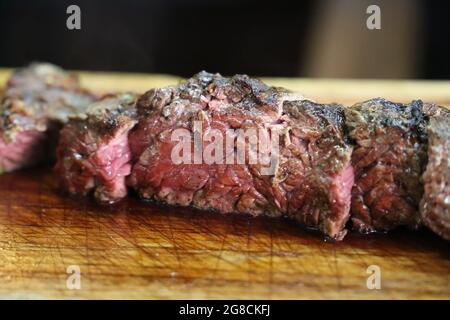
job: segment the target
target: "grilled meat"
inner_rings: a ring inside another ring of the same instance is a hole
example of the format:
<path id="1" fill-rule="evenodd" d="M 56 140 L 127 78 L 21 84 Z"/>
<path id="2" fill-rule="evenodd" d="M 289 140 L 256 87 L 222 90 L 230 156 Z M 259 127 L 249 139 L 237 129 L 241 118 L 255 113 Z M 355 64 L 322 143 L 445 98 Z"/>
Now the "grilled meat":
<path id="1" fill-rule="evenodd" d="M 418 207 L 423 191 L 421 176 L 426 160 L 426 138 L 423 131 L 424 123 L 423 105 L 421 101 L 414 101 L 407 105 L 391 102 L 381 98 L 377 98 L 353 106 L 345 110 L 347 127 L 355 145 L 352 157 L 352 162 L 355 172 L 355 184 L 352 191 L 352 216 L 353 228 L 361 232 L 385 231 L 390 230 L 398 226 L 406 226 L 413 229 L 418 228 L 420 221 Z"/>
<path id="2" fill-rule="evenodd" d="M 309 101 L 289 102 L 297 97 L 282 89 L 270 87 L 257 80 L 240 75 L 229 78 L 202 72 L 178 86 L 152 90 L 143 95 L 137 103 L 139 123 L 130 135 L 130 146 L 136 161 L 128 181 L 130 186 L 138 191 L 141 197 L 165 202 L 172 205 L 193 206 L 202 209 L 215 210 L 222 213 L 245 213 L 255 215 L 264 214 L 272 216 L 287 215 L 309 227 L 319 229 L 331 238 L 341 238 L 345 234 L 344 227 L 347 220 L 353 175 L 350 163 L 351 149 L 344 140 L 342 107 L 318 105 Z M 216 135 L 223 138 L 221 145 L 227 150 L 216 157 L 214 163 L 207 163 L 204 158 L 195 164 L 195 132 L 201 123 L 202 137 L 200 149 L 206 151 L 211 140 L 205 137 Z M 279 152 L 281 156 L 273 165 L 273 171 L 266 174 L 269 164 L 251 160 L 250 151 L 253 147 L 260 148 L 263 140 L 267 142 L 276 135 L 279 137 Z M 186 156 L 191 162 L 178 164 L 174 162 L 172 153 L 178 142 L 172 139 L 177 129 L 185 129 L 193 134 L 187 137 L 190 154 Z M 237 164 L 239 135 L 250 132 L 248 145 L 245 149 L 244 161 Z M 226 142 L 231 130 L 235 134 L 232 149 L 226 149 Z M 236 155 L 235 162 L 228 161 L 230 156 Z M 252 145 L 251 137 L 260 139 Z M 309 185 L 308 190 L 302 189 L 304 185 Z"/>
<path id="3" fill-rule="evenodd" d="M 349 218 L 351 192 L 354 176 L 351 160 L 352 148 L 346 139 L 344 127 L 345 123 L 344 108 L 339 105 L 325 105 L 303 100 L 303 101 L 285 102 L 283 120 L 289 128 L 285 136 L 280 154 L 280 164 L 271 186 L 276 200 L 289 215 L 304 225 L 313 228 L 317 228 L 328 237 L 340 240 L 346 235 L 345 225 Z"/>
<path id="4" fill-rule="evenodd" d="M 80 88 L 77 77 L 64 71 L 55 65 L 43 64 L 32 64 L 25 68 L 17 70 L 8 81 L 0 107 L 0 171 L 10 171 L 33 165 L 47 159 L 53 155 L 58 132 L 62 124 L 67 121 L 69 115 L 78 112 L 94 101 L 94 95 Z"/>
<path id="5" fill-rule="evenodd" d="M 93 190 L 97 201 L 111 203 L 119 200 L 127 194 L 125 179 L 131 169 L 131 155 L 128 143 L 128 133 L 136 123 L 135 103 L 137 96 L 130 93 L 121 94 L 108 96 L 89 106 L 85 112 L 72 117 L 61 131 L 57 152 L 57 161 L 55 169 L 65 190 L 72 194 L 79 194 L 86 195 Z"/>
<path id="6" fill-rule="evenodd" d="M 225 213 L 234 213 L 288 217 L 307 227 L 320 230 L 327 238 L 340 240 L 345 236 L 347 223 L 350 219 L 354 229 L 364 233 L 390 230 L 400 226 L 416 229 L 423 219 L 426 225 L 444 238 L 448 238 L 448 171 L 448 113 L 445 109 L 418 101 L 407 104 L 394 103 L 381 98 L 374 99 L 346 108 L 336 104 L 327 105 L 315 103 L 280 88 L 275 88 L 244 75 L 229 77 L 202 72 L 176 86 L 153 89 L 138 98 L 132 94 L 111 96 L 89 107 L 87 111 L 71 118 L 62 131 L 57 153 L 58 161 L 56 167 L 65 189 L 74 194 L 86 194 L 92 191 L 100 202 L 114 202 L 125 196 L 129 185 L 143 198 L 180 206 L 188 206 Z M 424 190 L 422 175 L 427 164 L 427 148 L 429 161 L 424 177 L 425 194 L 419 207 Z"/>

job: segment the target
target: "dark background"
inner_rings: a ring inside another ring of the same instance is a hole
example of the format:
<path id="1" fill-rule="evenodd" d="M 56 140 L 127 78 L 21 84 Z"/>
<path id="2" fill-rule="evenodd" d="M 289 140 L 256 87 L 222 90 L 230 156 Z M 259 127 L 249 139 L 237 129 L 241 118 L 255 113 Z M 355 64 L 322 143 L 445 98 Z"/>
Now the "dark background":
<path id="1" fill-rule="evenodd" d="M 358 50 L 341 53 L 335 60 L 315 54 L 308 54 L 310 47 L 319 41 L 314 37 L 314 28 L 321 25 L 326 27 L 330 20 L 319 21 L 323 1 L 292 1 L 276 0 L 269 3 L 258 1 L 157 0 L 153 1 L 123 0 L 98 1 L 30 0 L 0 0 L 0 33 L 1 37 L 0 66 L 5 67 L 21 66 L 31 61 L 48 61 L 70 69 L 103 70 L 166 73 L 188 76 L 203 69 L 224 74 L 243 73 L 259 76 L 284 76 L 390 78 L 411 78 L 450 79 L 450 1 L 416 1 L 405 2 L 404 6 L 414 5 L 419 17 L 403 22 L 401 13 L 391 19 L 395 24 L 382 25 L 382 31 L 365 31 L 365 11 L 358 18 L 356 32 L 362 33 L 368 44 L 372 42 L 371 37 L 377 37 L 380 45 L 366 53 L 364 42 Z M 407 22 L 406 30 L 412 30 L 413 48 L 407 47 L 400 53 L 382 42 L 383 37 L 396 37 L 396 28 Z M 317 51 L 345 49 L 354 38 L 344 30 L 320 47 Z M 75 3 L 81 7 L 81 30 L 71 31 L 66 28 L 66 7 Z M 334 65 L 351 64 L 353 59 L 364 61 L 351 72 L 332 71 Z M 396 72 L 394 57 L 402 61 L 402 55 L 415 58 L 406 67 Z M 332 66 L 324 71 L 309 70 L 311 65 L 321 65 L 322 59 Z M 384 1 L 369 1 L 381 5 L 383 23 Z M 337 18 L 337 26 L 346 19 Z M 380 68 L 393 63 L 393 68 Z M 344 0 L 343 5 L 353 5 Z M 331 48 L 326 45 L 333 41 Z"/>

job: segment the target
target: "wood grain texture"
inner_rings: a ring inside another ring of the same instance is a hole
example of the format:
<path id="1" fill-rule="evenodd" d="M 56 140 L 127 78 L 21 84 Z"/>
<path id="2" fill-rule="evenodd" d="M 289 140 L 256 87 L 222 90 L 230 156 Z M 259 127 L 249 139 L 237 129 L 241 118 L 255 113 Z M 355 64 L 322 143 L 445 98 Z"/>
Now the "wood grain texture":
<path id="1" fill-rule="evenodd" d="M 89 200 L 67 197 L 58 190 L 51 168 L 36 168 L 0 176 L 0 298 L 177 298 L 223 298 L 302 299 L 351 298 L 374 299 L 429 298 L 450 299 L 450 245 L 424 229 L 416 233 L 402 230 L 386 235 L 363 236 L 351 233 L 342 243 L 325 243 L 318 234 L 304 230 L 288 221 L 230 215 L 226 216 L 180 208 L 170 208 L 139 202 L 134 195 L 112 207 L 99 206 Z M 117 75 L 82 73 L 83 83 L 100 91 L 105 89 L 145 91 L 148 87 L 176 82 L 178 78 L 169 76 Z M 359 99 L 361 93 L 370 94 L 377 90 L 356 82 L 345 94 L 338 90 L 344 81 L 321 82 L 304 80 L 268 79 L 273 83 L 292 87 L 321 101 L 340 93 L 341 102 Z M 378 95 L 384 96 L 386 92 L 396 93 L 398 100 L 408 100 L 427 92 L 431 95 L 426 100 L 440 102 L 450 101 L 449 83 L 408 83 L 377 82 Z M 77 264 L 81 270 L 81 290 L 66 289 L 66 267 Z M 367 290 L 367 268 L 370 264 L 381 267 L 381 290 Z M 7 78 L 8 69 L 0 72 L 0 82 Z M 351 91 L 359 93 L 355 98 L 350 95 Z"/>

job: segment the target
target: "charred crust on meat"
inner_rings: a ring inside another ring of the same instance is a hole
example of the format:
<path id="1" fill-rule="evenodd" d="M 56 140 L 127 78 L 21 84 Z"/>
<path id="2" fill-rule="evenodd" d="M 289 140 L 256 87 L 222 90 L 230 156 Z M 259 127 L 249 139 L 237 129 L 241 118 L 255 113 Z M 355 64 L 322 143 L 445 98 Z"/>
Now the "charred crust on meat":
<path id="1" fill-rule="evenodd" d="M 421 100 L 416 100 L 409 104 L 394 103 L 383 98 L 376 98 L 355 105 L 350 108 L 346 109 L 347 125 L 353 133 L 351 135 L 358 136 L 359 131 L 369 129 L 367 130 L 373 131 L 381 127 L 396 127 L 408 133 L 416 134 L 423 121 L 423 115 L 422 108 L 423 104 Z M 361 128 L 361 121 L 365 124 Z M 358 123 L 357 127 L 354 123 Z"/>
<path id="2" fill-rule="evenodd" d="M 169 87 L 157 89 L 153 89 L 147 92 L 138 100 L 137 105 L 139 114 L 146 115 L 155 111 L 160 112 L 164 106 L 177 101 L 187 101 L 190 103 L 196 103 L 206 108 L 207 104 L 206 101 L 213 99 L 224 100 L 237 106 L 242 109 L 247 110 L 259 109 L 263 106 L 276 112 L 280 106 L 280 101 L 286 96 L 290 94 L 289 90 L 269 86 L 259 80 L 251 78 L 246 75 L 237 75 L 230 77 L 224 77 L 217 73 L 214 74 L 203 71 L 182 82 L 176 87 Z"/>
<path id="3" fill-rule="evenodd" d="M 319 121 L 321 127 L 326 127 L 330 125 L 334 126 L 339 129 L 339 134 L 343 135 L 343 130 L 345 122 L 344 107 L 338 104 L 319 104 L 309 100 L 296 100 L 294 101 L 287 101 L 283 103 L 283 109 L 284 113 L 289 115 L 294 118 L 298 119 L 308 114 Z"/>
<path id="4" fill-rule="evenodd" d="M 85 112 L 71 117 L 71 121 L 78 122 L 84 126 L 88 126 L 91 130 L 95 130 L 98 135 L 113 136 L 120 127 L 126 126 L 130 126 L 130 123 L 135 124 L 137 115 L 135 106 L 137 95 L 133 93 L 122 93 L 124 94 L 111 95 L 107 95 L 98 101 L 90 105 Z"/>

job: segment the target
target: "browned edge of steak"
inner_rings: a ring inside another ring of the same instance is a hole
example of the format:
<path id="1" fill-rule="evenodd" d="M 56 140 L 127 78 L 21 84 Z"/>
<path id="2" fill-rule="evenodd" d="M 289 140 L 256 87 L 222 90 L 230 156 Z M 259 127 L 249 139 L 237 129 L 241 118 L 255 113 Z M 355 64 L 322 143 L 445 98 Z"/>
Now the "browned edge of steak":
<path id="1" fill-rule="evenodd" d="M 65 190 L 72 194 L 78 194 L 85 195 L 93 191 L 97 200 L 101 202 L 114 203 L 127 195 L 125 180 L 131 169 L 131 154 L 128 142 L 128 134 L 137 122 L 135 108 L 136 95 L 131 93 L 120 94 L 107 96 L 95 103 L 89 106 L 85 112 L 71 118 L 61 131 L 57 152 L 57 161 L 55 170 L 59 177 L 61 184 Z"/>

